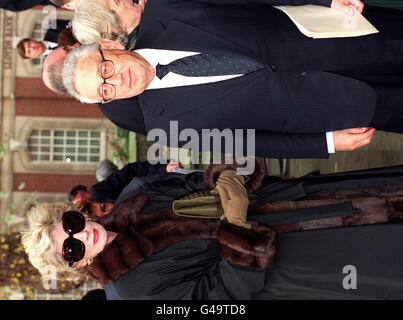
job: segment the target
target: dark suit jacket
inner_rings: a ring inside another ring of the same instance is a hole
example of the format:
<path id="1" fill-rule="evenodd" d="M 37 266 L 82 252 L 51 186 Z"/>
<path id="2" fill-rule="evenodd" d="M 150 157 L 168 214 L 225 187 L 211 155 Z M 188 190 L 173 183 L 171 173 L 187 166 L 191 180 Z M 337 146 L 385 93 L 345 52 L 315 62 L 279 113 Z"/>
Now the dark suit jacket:
<path id="1" fill-rule="evenodd" d="M 383 41 L 379 34 L 361 37 L 329 39 L 313 39 L 303 36 L 286 15 L 270 5 L 277 4 L 304 4 L 308 2 L 303 0 L 285 1 L 257 1 L 265 6 L 226 5 L 244 3 L 244 1 L 218 1 L 210 0 L 194 1 L 150 0 L 147 4 L 140 27 L 136 48 L 151 48 L 220 53 L 237 56 L 246 56 L 264 65 L 263 69 L 238 78 L 207 84 L 161 89 L 147 90 L 136 98 L 117 101 L 100 106 L 101 110 L 117 125 L 140 133 L 147 132 L 154 128 L 160 128 L 169 133 L 170 120 L 179 120 L 179 129 L 192 128 L 200 133 L 203 128 L 256 129 L 256 155 L 266 157 L 314 158 L 328 156 L 325 132 L 341 129 L 368 126 L 373 118 L 377 98 L 374 89 L 363 82 L 337 74 L 344 70 L 373 63 L 379 55 Z M 327 5 L 331 2 L 319 0 L 311 3 Z M 246 1 L 253 5 L 256 1 Z"/>
<path id="2" fill-rule="evenodd" d="M 58 42 L 58 37 L 61 31 L 63 31 L 66 27 L 69 22 L 69 20 L 65 20 L 57 19 L 56 22 L 56 29 L 48 29 L 43 40 L 53 42 L 57 44 Z"/>
<path id="3" fill-rule="evenodd" d="M 2 8 L 6 10 L 15 11 L 21 11 L 32 8 L 35 6 L 40 5 L 53 5 L 50 1 L 46 0 L 0 0 L 0 8 Z"/>

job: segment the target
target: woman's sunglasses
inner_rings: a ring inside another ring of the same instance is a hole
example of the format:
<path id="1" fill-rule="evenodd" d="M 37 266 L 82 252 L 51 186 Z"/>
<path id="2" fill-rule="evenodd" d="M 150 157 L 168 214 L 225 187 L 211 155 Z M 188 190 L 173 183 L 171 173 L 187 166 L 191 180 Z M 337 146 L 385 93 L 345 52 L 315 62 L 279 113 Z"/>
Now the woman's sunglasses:
<path id="1" fill-rule="evenodd" d="M 85 218 L 81 213 L 73 211 L 67 211 L 63 213 L 62 220 L 62 224 L 64 231 L 70 236 L 63 241 L 62 255 L 65 260 L 69 262 L 70 268 L 74 262 L 80 261 L 84 257 L 85 253 L 85 244 L 81 241 L 73 237 L 73 235 L 82 231 L 85 227 L 86 222 Z"/>

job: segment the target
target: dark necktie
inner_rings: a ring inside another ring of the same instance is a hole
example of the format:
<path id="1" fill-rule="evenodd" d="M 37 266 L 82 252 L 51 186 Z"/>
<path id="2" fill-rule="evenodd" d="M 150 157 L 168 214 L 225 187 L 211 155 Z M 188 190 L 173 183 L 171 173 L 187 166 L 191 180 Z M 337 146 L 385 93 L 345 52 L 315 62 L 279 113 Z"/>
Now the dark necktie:
<path id="1" fill-rule="evenodd" d="M 195 77 L 206 76 L 231 75 L 234 74 L 246 74 L 262 68 L 264 66 L 257 64 L 257 63 L 246 58 L 234 57 L 226 55 L 221 55 L 204 53 L 190 56 L 175 60 L 166 65 L 162 65 L 158 64 L 156 67 L 156 74 L 159 79 L 162 79 L 167 73 L 172 72 L 182 75 Z"/>

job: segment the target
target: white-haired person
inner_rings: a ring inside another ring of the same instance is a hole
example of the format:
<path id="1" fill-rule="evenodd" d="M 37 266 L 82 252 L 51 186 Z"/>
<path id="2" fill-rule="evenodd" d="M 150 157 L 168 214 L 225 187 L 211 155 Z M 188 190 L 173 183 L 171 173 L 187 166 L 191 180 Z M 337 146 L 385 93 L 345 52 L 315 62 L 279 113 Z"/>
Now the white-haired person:
<path id="1" fill-rule="evenodd" d="M 347 299 L 403 299 L 402 253 L 401 248 L 403 185 L 393 185 L 400 182 L 402 167 L 387 169 L 384 173 L 395 173 L 380 181 L 377 170 L 336 175 L 334 182 L 331 175 L 286 181 L 273 180 L 273 176 L 263 178 L 263 171 L 257 170 L 249 177 L 238 176 L 231 166 L 219 165 L 206 170 L 205 174 L 178 175 L 178 179 L 153 183 L 147 191 L 115 205 L 111 212 L 95 221 L 87 220 L 80 212 L 74 211 L 66 204 L 41 204 L 28 213 L 29 230 L 23 234 L 22 240 L 31 262 L 43 274 L 49 265 L 55 266 L 57 278 L 74 279 L 89 276 L 106 285 L 111 284 L 120 298 L 141 300 L 148 299 Z M 212 195 L 219 195 L 222 205 L 221 210 L 212 196 L 205 193 L 207 188 L 213 189 Z M 248 207 L 248 199 L 252 194 L 255 202 Z M 353 272 L 358 273 L 358 280 L 344 281 L 354 277 Z M 353 267 L 345 275 L 346 266 Z M 347 290 L 351 284 L 355 290 Z"/>
<path id="2" fill-rule="evenodd" d="M 145 1 L 121 0 L 84 0 L 78 5 L 71 23 L 74 36 L 81 44 L 88 44 L 98 42 L 104 38 L 116 41 L 128 47 L 128 49 L 133 46 L 136 38 L 144 7 Z"/>

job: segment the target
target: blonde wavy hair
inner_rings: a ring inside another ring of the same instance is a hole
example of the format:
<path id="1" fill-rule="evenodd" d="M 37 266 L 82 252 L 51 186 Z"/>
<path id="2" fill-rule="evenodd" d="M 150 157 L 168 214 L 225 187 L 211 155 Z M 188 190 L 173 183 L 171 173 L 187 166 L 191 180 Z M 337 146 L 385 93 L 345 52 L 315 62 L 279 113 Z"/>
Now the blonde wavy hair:
<path id="1" fill-rule="evenodd" d="M 118 16 L 116 13 L 101 5 L 95 0 L 84 0 L 86 1 L 81 1 L 74 14 L 74 16 L 71 22 L 72 31 L 75 38 L 82 44 L 98 43 L 102 39 L 108 39 L 116 41 L 124 45 L 128 44 L 128 35 L 121 29 Z"/>
<path id="2" fill-rule="evenodd" d="M 54 267 L 56 271 L 56 278 L 59 280 L 66 280 L 71 281 L 82 280 L 87 277 L 85 270 L 78 270 L 72 267 L 69 267 L 68 262 L 64 260 L 62 256 L 56 252 L 56 247 L 51 235 L 52 230 L 62 221 L 62 216 L 65 211 L 76 210 L 73 206 L 66 202 L 53 203 L 55 204 L 44 203 L 32 208 L 27 214 L 28 226 L 28 230 L 21 232 L 22 236 L 22 243 L 31 263 L 40 273 L 44 277 L 49 276 L 49 266 Z"/>

